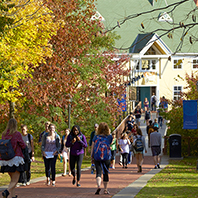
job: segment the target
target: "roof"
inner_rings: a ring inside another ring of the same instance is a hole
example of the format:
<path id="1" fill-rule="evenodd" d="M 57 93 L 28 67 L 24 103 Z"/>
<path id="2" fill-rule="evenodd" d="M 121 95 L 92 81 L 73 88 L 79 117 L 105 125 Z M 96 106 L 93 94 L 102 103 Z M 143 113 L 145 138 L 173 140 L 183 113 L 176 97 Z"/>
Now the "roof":
<path id="1" fill-rule="evenodd" d="M 152 38 L 154 34 L 138 34 L 135 40 L 132 44 L 129 50 L 130 53 L 140 53 L 142 50 L 147 44 L 151 39 Z"/>
<path id="2" fill-rule="evenodd" d="M 198 48 L 198 43 L 194 42 L 192 46 L 189 41 L 189 36 L 198 37 L 198 31 L 196 31 L 196 27 L 189 30 L 184 39 L 182 43 L 181 42 L 183 31 L 187 30 L 187 28 L 174 29 L 168 36 L 164 34 L 166 30 L 174 27 L 178 27 L 179 23 L 181 22 L 185 24 L 189 23 L 193 23 L 192 18 L 192 14 L 196 14 L 196 6 L 193 0 L 187 0 L 182 4 L 174 9 L 174 15 L 170 11 L 174 7 L 167 7 L 177 2 L 183 1 L 181 0 L 162 0 L 158 1 L 152 0 L 96 0 L 96 7 L 99 12 L 104 18 L 103 22 L 107 31 L 115 27 L 119 21 L 120 29 L 118 26 L 113 30 L 122 37 L 116 41 L 115 47 L 119 49 L 123 52 L 128 52 L 131 45 L 136 39 L 140 39 L 141 35 L 152 33 L 156 33 L 166 44 L 172 52 L 175 52 L 178 48 L 179 43 L 181 43 L 182 49 L 177 52 L 182 53 L 196 53 Z M 135 46 L 134 50 L 132 51 L 136 52 L 145 44 L 141 43 L 141 44 Z M 169 23 L 165 20 L 168 16 Z M 170 19 L 172 19 L 174 23 L 173 27 L 172 23 Z M 155 11 L 150 12 L 150 11 L 155 9 Z M 189 17 L 186 16 L 190 13 Z M 160 10 L 159 8 L 165 8 Z M 167 13 L 164 16 L 163 13 Z M 143 27 L 140 25 L 143 24 Z"/>

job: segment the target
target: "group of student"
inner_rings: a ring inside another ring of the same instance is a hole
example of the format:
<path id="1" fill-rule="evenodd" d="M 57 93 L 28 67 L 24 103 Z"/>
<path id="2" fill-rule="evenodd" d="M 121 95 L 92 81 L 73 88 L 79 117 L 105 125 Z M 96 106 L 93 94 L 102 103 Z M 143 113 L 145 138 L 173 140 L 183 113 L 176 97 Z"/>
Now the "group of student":
<path id="1" fill-rule="evenodd" d="M 96 168 L 96 177 L 97 189 L 95 194 L 99 194 L 101 190 L 101 175 L 103 175 L 104 194 L 109 194 L 107 187 L 109 180 L 109 168 L 115 169 L 115 158 L 117 147 L 121 154 L 121 160 L 120 164 L 126 169 L 131 155 L 132 157 L 132 151 L 134 153 L 137 161 L 138 172 L 142 172 L 143 156 L 145 152 L 147 152 L 145 144 L 145 139 L 140 128 L 135 124 L 130 132 L 123 132 L 119 140 L 116 139 L 116 134 L 114 131 L 111 135 L 109 127 L 105 121 L 99 124 L 95 124 L 95 130 L 89 143 L 91 146 L 91 153 L 92 163 L 94 163 Z M 62 138 L 57 134 L 55 125 L 46 121 L 45 126 L 45 131 L 40 134 L 39 143 L 41 147 L 45 167 L 46 185 L 50 185 L 55 186 L 56 162 L 59 154 L 63 156 L 64 171 L 62 176 L 66 176 L 67 172 L 67 161 L 69 161 L 69 172 L 68 174 L 72 176 L 72 184 L 80 188 L 81 167 L 85 150 L 87 143 L 85 135 L 81 131 L 79 125 L 74 125 L 71 130 L 66 129 Z M 0 158 L 1 173 L 8 172 L 11 180 L 7 189 L 2 192 L 2 197 L 7 198 L 10 193 L 13 198 L 16 198 L 15 191 L 15 187 L 19 181 L 20 175 L 25 172 L 26 178 L 27 178 L 26 183 L 28 186 L 30 179 L 31 173 L 30 169 L 31 161 L 34 161 L 34 146 L 33 137 L 27 133 L 27 125 L 21 125 L 22 134 L 17 131 L 17 121 L 12 118 L 9 121 L 7 126 L 2 135 L 2 139 L 10 139 L 15 155 L 11 160 L 4 160 Z M 154 131 L 150 135 L 150 141 L 152 152 L 154 153 L 156 165 L 159 169 L 159 161 L 158 156 L 161 144 L 159 142 L 161 138 Z M 28 163 L 28 168 L 25 168 L 25 159 L 23 151 L 27 147 L 30 159 Z M 77 170 L 75 170 L 75 166 L 77 163 Z M 152 136 L 156 138 L 152 140 Z"/>
<path id="2" fill-rule="evenodd" d="M 45 131 L 40 134 L 39 143 L 40 143 L 45 167 L 46 183 L 48 185 L 52 184 L 52 186 L 56 186 L 55 185 L 56 163 L 58 155 L 61 153 L 64 163 L 64 171 L 63 176 L 67 175 L 66 174 L 67 166 L 67 161 L 69 158 L 69 175 L 73 175 L 72 185 L 76 184 L 80 188 L 81 166 L 84 154 L 84 150 L 87 146 L 86 137 L 81 133 L 79 125 L 74 125 L 71 130 L 71 133 L 67 128 L 61 140 L 60 136 L 56 133 L 56 129 L 54 124 L 47 122 L 45 124 Z M 21 134 L 17 129 L 17 120 L 13 118 L 9 120 L 6 128 L 2 134 L 2 140 L 10 140 L 11 146 L 15 154 L 9 159 L 2 159 L 0 154 L 0 167 L 1 165 L 0 173 L 8 173 L 10 177 L 10 182 L 7 189 L 2 192 L 2 197 L 7 198 L 10 194 L 12 198 L 17 198 L 17 195 L 15 195 L 15 187 L 19 181 L 25 185 L 30 185 L 31 169 L 30 171 L 31 162 L 35 160 L 34 157 L 34 144 L 32 135 L 28 134 L 26 125 L 21 126 Z M 75 165 L 77 162 L 77 178 L 76 180 Z"/>

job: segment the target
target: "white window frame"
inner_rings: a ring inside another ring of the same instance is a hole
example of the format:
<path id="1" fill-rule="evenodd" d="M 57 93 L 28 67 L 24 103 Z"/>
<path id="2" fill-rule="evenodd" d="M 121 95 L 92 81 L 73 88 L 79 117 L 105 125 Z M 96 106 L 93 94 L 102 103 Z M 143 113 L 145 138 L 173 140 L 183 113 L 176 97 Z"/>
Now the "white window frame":
<path id="1" fill-rule="evenodd" d="M 183 68 L 183 62 L 184 60 L 180 58 L 174 58 L 172 63 L 173 69 L 174 70 L 182 70 Z M 177 61 L 182 60 L 182 63 L 180 64 L 181 66 L 181 68 L 174 68 L 175 63 L 173 62 L 175 61 L 179 62 Z"/>
<path id="2" fill-rule="evenodd" d="M 146 71 L 145 72 L 149 71 L 147 72 L 156 72 L 158 67 L 159 61 L 158 59 L 141 59 L 140 61 L 139 68 L 140 66 L 140 71 L 142 72 Z M 150 69 L 149 70 L 147 69 L 143 69 L 142 66 L 142 61 L 148 61 L 149 63 Z M 152 68 L 152 61 L 156 61 L 155 65 L 155 69 Z"/>
<path id="3" fill-rule="evenodd" d="M 194 59 L 196 62 L 197 67 L 198 65 L 198 59 L 197 58 L 193 58 L 192 61 L 192 69 L 194 70 L 198 70 L 198 67 L 194 68 L 193 65 L 194 67 Z"/>
<path id="4" fill-rule="evenodd" d="M 176 88 L 181 87 L 180 93 L 181 92 L 183 91 L 183 86 L 181 85 L 174 85 L 173 88 L 173 100 L 177 100 L 181 98 L 182 97 L 178 95 L 180 94 L 175 95 L 176 91 L 175 92 L 175 87 L 178 87 Z M 174 98 L 177 97 L 177 99 Z M 177 92 L 178 92 L 178 91 L 177 90 Z"/>

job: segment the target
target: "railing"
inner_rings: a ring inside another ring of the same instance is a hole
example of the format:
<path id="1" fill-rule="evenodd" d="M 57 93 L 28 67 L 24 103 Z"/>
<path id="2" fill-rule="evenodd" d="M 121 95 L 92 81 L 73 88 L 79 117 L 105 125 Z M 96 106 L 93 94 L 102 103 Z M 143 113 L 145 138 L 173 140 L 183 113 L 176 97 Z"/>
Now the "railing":
<path id="1" fill-rule="evenodd" d="M 115 133 L 116 131 L 116 137 L 119 138 L 120 138 L 121 134 L 125 128 L 128 117 L 128 116 L 123 119 L 125 120 L 122 120 L 122 121 L 114 131 Z M 132 112 L 134 112 L 136 107 L 139 106 L 141 106 L 141 102 L 139 102 L 136 106 Z"/>

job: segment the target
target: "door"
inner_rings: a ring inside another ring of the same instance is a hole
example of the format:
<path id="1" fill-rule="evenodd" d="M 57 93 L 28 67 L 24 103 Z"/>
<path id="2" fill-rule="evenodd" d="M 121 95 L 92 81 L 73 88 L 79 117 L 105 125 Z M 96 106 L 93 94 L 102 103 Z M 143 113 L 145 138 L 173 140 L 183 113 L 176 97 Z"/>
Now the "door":
<path id="1" fill-rule="evenodd" d="M 150 97 L 151 99 L 150 91 L 150 87 L 140 87 L 140 101 L 142 102 L 142 108 L 144 108 L 144 104 L 143 103 L 144 103 L 144 99 L 147 98 L 149 102 L 149 109 L 150 107 Z"/>

